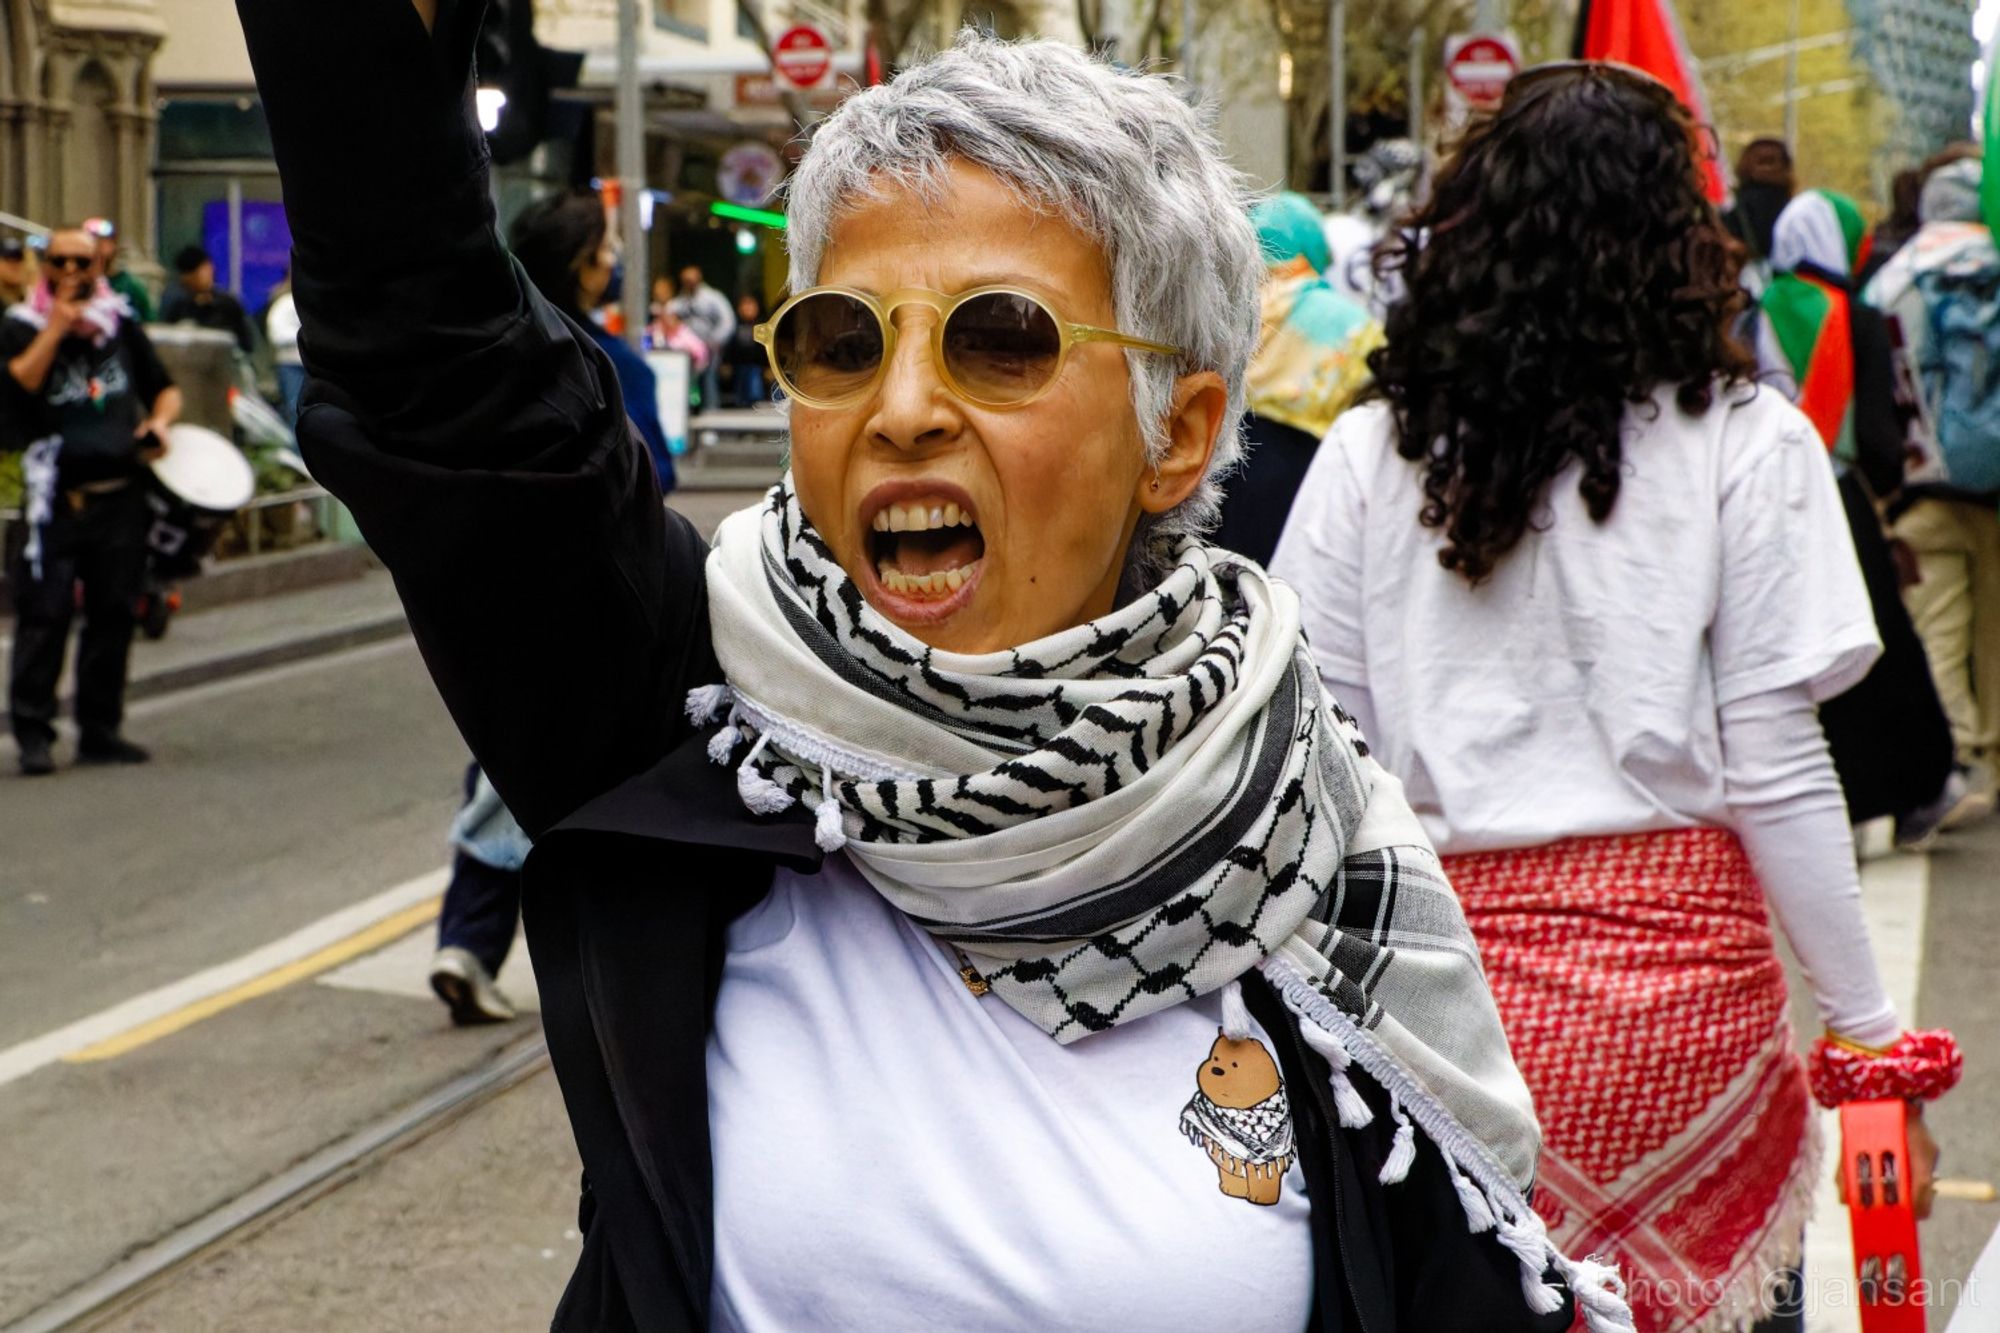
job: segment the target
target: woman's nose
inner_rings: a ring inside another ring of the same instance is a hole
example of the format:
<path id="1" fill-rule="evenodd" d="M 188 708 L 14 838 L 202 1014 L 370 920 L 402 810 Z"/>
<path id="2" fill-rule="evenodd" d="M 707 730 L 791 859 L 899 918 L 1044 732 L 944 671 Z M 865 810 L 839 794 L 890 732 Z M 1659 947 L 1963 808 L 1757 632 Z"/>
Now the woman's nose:
<path id="1" fill-rule="evenodd" d="M 928 321 L 909 316 L 898 323 L 896 345 L 879 390 L 873 433 L 883 442 L 900 449 L 918 448 L 953 437 L 962 423 L 959 406 L 939 374 L 932 355 Z"/>

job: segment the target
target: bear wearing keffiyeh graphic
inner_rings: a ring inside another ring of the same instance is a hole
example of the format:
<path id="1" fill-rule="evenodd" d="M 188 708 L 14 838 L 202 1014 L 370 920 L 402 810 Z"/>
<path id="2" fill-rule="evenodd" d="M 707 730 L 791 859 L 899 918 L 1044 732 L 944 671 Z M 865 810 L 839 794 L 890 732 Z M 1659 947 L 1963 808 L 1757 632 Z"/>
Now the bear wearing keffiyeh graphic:
<path id="1" fill-rule="evenodd" d="M 1181 1114 L 1181 1131 L 1206 1152 L 1218 1170 L 1219 1186 L 1223 1194 L 1267 1206 L 1278 1203 L 1284 1174 L 1295 1156 L 1293 1124 L 1283 1083 L 1275 1061 L 1263 1044 L 1255 1039 L 1235 1040 L 1220 1034 L 1197 1072 L 1198 1090 Z"/>

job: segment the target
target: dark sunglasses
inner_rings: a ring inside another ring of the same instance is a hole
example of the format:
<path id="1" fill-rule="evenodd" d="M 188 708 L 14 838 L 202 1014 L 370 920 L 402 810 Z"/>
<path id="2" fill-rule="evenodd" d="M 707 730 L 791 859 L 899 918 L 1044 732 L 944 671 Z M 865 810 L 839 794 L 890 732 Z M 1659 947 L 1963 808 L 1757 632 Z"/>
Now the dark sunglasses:
<path id="1" fill-rule="evenodd" d="M 43 262 L 48 267 L 57 271 L 80 271 L 88 269 L 94 262 L 94 256 L 59 255 L 51 254 L 45 257 Z"/>
<path id="2" fill-rule="evenodd" d="M 791 397 L 812 407 L 841 408 L 865 399 L 879 383 L 894 356 L 897 334 L 891 315 L 902 305 L 922 305 L 936 312 L 930 336 L 932 356 L 945 384 L 963 399 L 992 409 L 1025 406 L 1053 386 L 1075 344 L 1101 342 L 1167 356 L 1180 356 L 1180 349 L 1112 330 L 1066 321 L 1039 297 L 1013 287 L 986 286 L 951 296 L 922 289 L 904 289 L 883 297 L 840 287 L 812 288 L 789 299 L 753 335 L 766 350 L 781 387 Z"/>

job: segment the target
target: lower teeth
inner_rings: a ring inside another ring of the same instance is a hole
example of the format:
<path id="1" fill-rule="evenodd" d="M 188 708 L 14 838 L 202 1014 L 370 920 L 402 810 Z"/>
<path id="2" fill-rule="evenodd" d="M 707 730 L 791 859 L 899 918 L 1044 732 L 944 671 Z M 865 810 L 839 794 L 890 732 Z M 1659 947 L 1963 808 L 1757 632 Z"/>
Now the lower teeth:
<path id="1" fill-rule="evenodd" d="M 958 591 L 970 575 L 970 567 L 962 567 L 930 574 L 916 575 L 905 574 L 891 566 L 883 565 L 878 568 L 878 574 L 885 587 L 892 592 L 902 595 L 940 597 Z"/>

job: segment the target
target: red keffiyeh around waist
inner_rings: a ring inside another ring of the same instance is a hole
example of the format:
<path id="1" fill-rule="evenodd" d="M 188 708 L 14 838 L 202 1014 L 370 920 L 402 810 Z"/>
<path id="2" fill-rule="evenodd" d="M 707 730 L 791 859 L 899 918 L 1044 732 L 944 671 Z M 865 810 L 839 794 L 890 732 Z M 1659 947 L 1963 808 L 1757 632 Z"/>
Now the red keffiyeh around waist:
<path id="1" fill-rule="evenodd" d="M 1746 1327 L 1764 1313 L 1775 1276 L 1798 1261 L 1816 1154 L 1807 1090 L 1786 1014 L 1787 993 L 1761 889 L 1733 833 L 1706 829 L 1565 841 L 1536 848 L 1446 858 L 1446 867 L 1477 939 L 1516 1061 L 1533 1092 L 1545 1135 L 1535 1205 L 1563 1250 L 1609 1257 L 1622 1266 L 1640 1333 L 1693 1333 Z"/>

